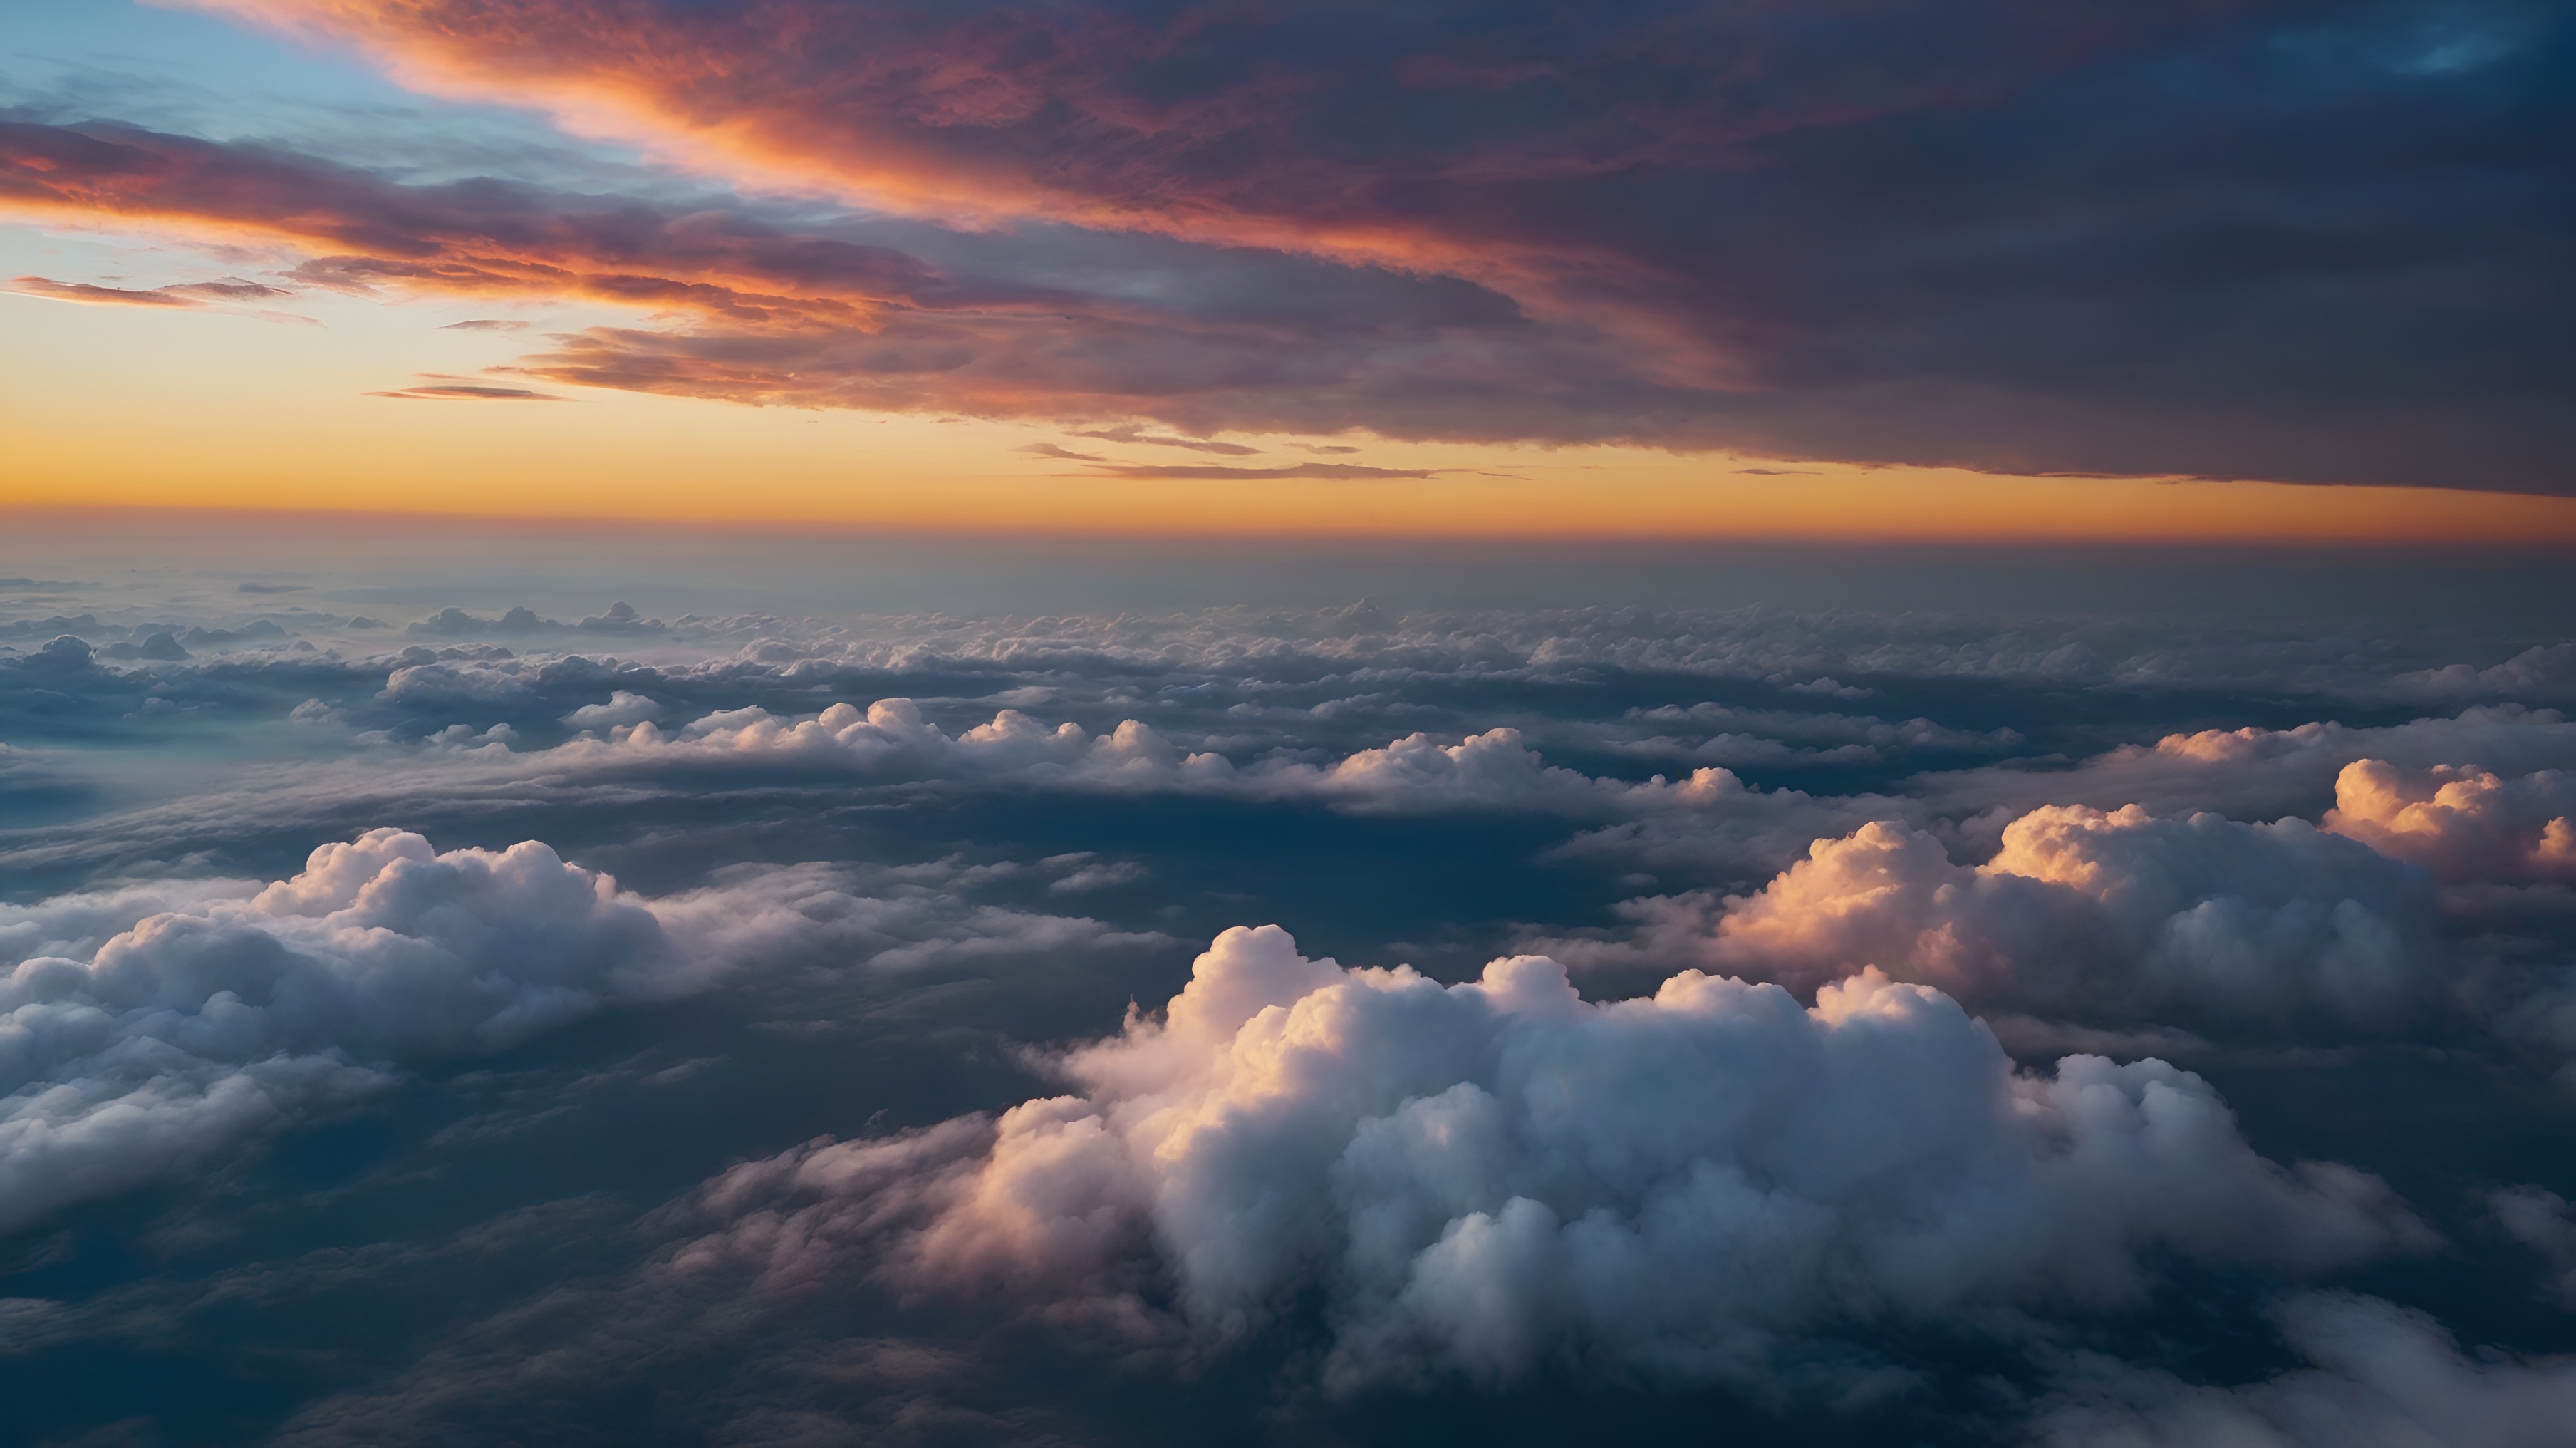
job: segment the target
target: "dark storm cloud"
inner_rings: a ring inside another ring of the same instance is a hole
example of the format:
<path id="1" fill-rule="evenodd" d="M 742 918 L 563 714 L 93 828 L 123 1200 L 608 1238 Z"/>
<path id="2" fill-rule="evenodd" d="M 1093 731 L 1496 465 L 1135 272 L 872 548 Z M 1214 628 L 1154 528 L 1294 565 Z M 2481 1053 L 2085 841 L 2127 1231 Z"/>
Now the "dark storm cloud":
<path id="1" fill-rule="evenodd" d="M 1169 7 L 1101 0 L 1069 5 L 555 0 L 507 9 L 448 0 L 204 0 L 211 7 L 356 41 L 427 87 L 523 101 L 533 96 L 749 176 L 786 176 L 938 220 L 1036 219 L 1231 248 L 1275 248 L 1466 281 L 1511 299 L 1536 330 L 1457 338 L 1503 364 L 1369 398 L 1274 374 L 1244 394 L 1139 386 L 1127 408 L 1189 429 L 1366 426 L 1402 436 L 1610 439 L 2043 472 L 2172 473 L 2563 490 L 2570 255 L 2570 31 L 2563 8 L 2515 1 L 2265 0 L 2058 5 L 1712 4 Z M 654 356 L 613 368 L 678 389 L 715 359 Z M 868 356 L 808 352 L 799 366 L 867 370 Z M 1624 386 L 1592 388 L 1605 358 Z"/>

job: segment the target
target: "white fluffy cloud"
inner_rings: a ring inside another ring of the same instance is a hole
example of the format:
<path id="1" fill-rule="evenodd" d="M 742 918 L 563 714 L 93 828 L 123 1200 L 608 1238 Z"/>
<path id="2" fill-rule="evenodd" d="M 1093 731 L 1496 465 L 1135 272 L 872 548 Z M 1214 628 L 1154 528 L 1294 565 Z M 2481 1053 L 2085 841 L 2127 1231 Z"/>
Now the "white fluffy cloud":
<path id="1" fill-rule="evenodd" d="M 1778 987 L 1684 972 L 1649 999 L 1588 1003 L 1548 958 L 1498 959 L 1477 981 L 1445 987 L 1405 969 L 1354 969 L 1302 957 L 1281 929 L 1226 931 L 1163 1013 L 1061 1060 L 1078 1092 L 885 1140 L 819 1144 L 736 1169 L 706 1187 L 698 1204 L 726 1224 L 675 1257 L 675 1269 L 747 1260 L 776 1280 L 807 1280 L 847 1258 L 907 1290 L 990 1294 L 1029 1310 L 1133 1328 L 1156 1319 L 1145 1292 L 1168 1282 L 1180 1321 L 1200 1342 L 1225 1343 L 1320 1287 L 1335 1337 L 1327 1376 L 1344 1384 L 1453 1371 L 1484 1379 L 1595 1355 L 1671 1381 L 1761 1382 L 1784 1348 L 1860 1324 L 1980 1320 L 2133 1300 L 2170 1258 L 2306 1272 L 2420 1243 L 2423 1231 L 2375 1179 L 2332 1165 L 2280 1166 L 2252 1152 L 2207 1084 L 2164 1063 L 2069 1057 L 2051 1074 L 2018 1074 L 1986 1030 L 1941 993 L 1866 973 L 1824 988 L 1809 1009 Z"/>
<path id="2" fill-rule="evenodd" d="M 582 706 L 563 716 L 561 722 L 583 729 L 602 728 L 636 724 L 661 718 L 665 711 L 659 703 L 647 696 L 623 689 L 615 690 L 605 703 Z"/>
<path id="3" fill-rule="evenodd" d="M 0 917 L 12 969 L 0 985 L 0 1231 L 75 1199 L 131 1185 L 299 1114 L 353 1099 L 390 1081 L 373 1063 L 506 1046 L 618 999 L 667 998 L 698 987 L 707 972 L 678 949 L 643 902 L 531 841 L 504 851 L 435 852 L 419 835 L 384 829 L 315 851 L 303 873 L 258 889 L 236 882 L 66 897 Z"/>
<path id="4" fill-rule="evenodd" d="M 2469 1359 L 2432 1319 L 2381 1300 L 2338 1293 L 2310 1293 L 2289 1300 L 2277 1314 L 2288 1342 L 2314 1365 L 2311 1369 L 2240 1388 L 2201 1386 L 2099 1359 L 2077 1365 L 2068 1391 L 2040 1424 L 2036 1437 L 2051 1448 L 2557 1448 L 2567 1442 L 2576 1419 L 2576 1360 Z"/>
<path id="5" fill-rule="evenodd" d="M 1962 816 L 2003 803 L 2020 812 L 2044 803 L 2080 803 L 2108 809 L 2135 802 L 2162 814 L 2206 809 L 2241 819 L 2268 819 L 2290 814 L 2312 814 L 2331 798 L 2338 773 L 2354 761 L 2373 758 L 2410 770 L 2462 764 L 2509 774 L 2576 767 L 2576 725 L 2558 711 L 2509 705 L 2470 707 L 2454 717 L 2421 719 L 2387 727 L 2357 727 L 2325 721 L 2282 730 L 2251 727 L 2166 735 L 2152 745 L 2124 745 L 2084 761 L 2072 770 L 2037 772 L 2016 765 L 1958 771 L 1918 781 L 1925 804 L 1936 813 Z"/>
<path id="6" fill-rule="evenodd" d="M 1842 839 L 1816 840 L 1805 858 L 1753 895 L 1721 901 L 1705 894 L 1632 905 L 1633 932 L 1618 943 L 1553 942 L 1577 965 L 1633 959 L 1696 963 L 1810 990 L 1868 964 L 1974 1002 L 2129 1020 L 2144 1018 L 2285 1025 L 2319 1021 L 2365 1026 L 2396 1025 L 2438 994 L 2441 966 L 2433 888 L 2417 870 L 2295 819 L 2254 826 L 2207 814 L 2162 820 L 2133 805 L 2110 813 L 2081 806 L 2046 806 L 2005 827 L 2000 852 L 1981 867 L 1955 865 L 1934 836 L 1893 823 L 1875 822 Z"/>
<path id="7" fill-rule="evenodd" d="M 2445 882 L 2514 883 L 2543 880 L 2576 880 L 2576 778 L 2555 769 L 2507 779 L 2482 768 L 2444 765 L 2410 770 L 2381 760 L 2365 759 L 2344 767 L 2337 779 L 2337 805 L 2324 819 L 2326 829 L 2363 841 L 2383 853 L 2421 865 Z"/>
<path id="8" fill-rule="evenodd" d="M 647 900 L 531 841 L 507 849 L 436 852 L 422 836 L 387 828 L 315 850 L 303 872 L 272 884 L 218 881 L 73 895 L 0 911 L 0 1091 L 0 1232 L 79 1198 L 120 1189 L 221 1150 L 244 1137 L 387 1086 L 399 1063 L 505 1048 L 615 1003 L 669 1000 L 701 990 L 729 969 L 801 953 L 900 971 L 999 955 L 1164 945 L 1163 937 L 1114 932 L 1096 921 L 973 905 L 958 896 L 971 882 L 946 865 L 876 871 L 865 895 L 846 874 L 816 867 L 734 869 L 706 889 Z"/>

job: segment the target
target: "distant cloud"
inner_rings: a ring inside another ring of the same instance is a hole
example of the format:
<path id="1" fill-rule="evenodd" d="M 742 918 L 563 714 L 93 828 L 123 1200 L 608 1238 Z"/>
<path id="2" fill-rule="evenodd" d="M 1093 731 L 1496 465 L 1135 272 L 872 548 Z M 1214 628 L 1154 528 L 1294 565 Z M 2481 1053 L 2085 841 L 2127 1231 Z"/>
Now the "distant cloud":
<path id="1" fill-rule="evenodd" d="M 1091 463 L 1100 463 L 1106 460 L 1095 455 L 1073 452 L 1053 443 L 1035 443 L 1022 446 L 1013 450 L 1021 453 L 1063 460 Z"/>
<path id="2" fill-rule="evenodd" d="M 1134 479 L 1198 479 L 1221 480 L 1294 479 L 1339 480 L 1378 479 L 1421 479 L 1433 476 L 1433 469 L 1391 469 L 1349 464 L 1307 463 L 1266 468 L 1213 465 L 1146 465 L 1108 464 L 1097 469 L 1098 475 Z"/>
<path id="3" fill-rule="evenodd" d="M 1150 434 L 1133 425 L 1112 428 L 1071 432 L 1070 436 L 1115 442 L 1176 448 L 1223 456 L 1256 456 L 1261 450 L 1250 446 L 1198 438 Z"/>
<path id="4" fill-rule="evenodd" d="M 12 279 L 7 290 L 21 294 L 77 303 L 155 307 L 195 307 L 203 304 L 195 298 L 173 294 L 167 290 L 133 290 L 82 283 L 63 283 L 36 276 L 23 276 Z"/>
<path id="5" fill-rule="evenodd" d="M 505 332 L 515 332 L 525 330 L 532 325 L 526 321 L 502 319 L 471 319 L 444 325 L 443 330 L 459 330 Z"/>
<path id="6" fill-rule="evenodd" d="M 243 301 L 296 295 L 292 290 L 235 279 L 213 282 L 178 284 L 158 289 L 163 292 L 214 301 Z"/>
<path id="7" fill-rule="evenodd" d="M 236 592 L 247 594 L 278 594 L 305 591 L 309 591 L 309 585 L 259 583 L 246 581 L 236 585 Z"/>
<path id="8" fill-rule="evenodd" d="M 530 389 L 479 384 L 428 384 L 410 388 L 370 392 L 369 396 L 425 400 L 511 401 L 567 401 L 571 399 Z"/>

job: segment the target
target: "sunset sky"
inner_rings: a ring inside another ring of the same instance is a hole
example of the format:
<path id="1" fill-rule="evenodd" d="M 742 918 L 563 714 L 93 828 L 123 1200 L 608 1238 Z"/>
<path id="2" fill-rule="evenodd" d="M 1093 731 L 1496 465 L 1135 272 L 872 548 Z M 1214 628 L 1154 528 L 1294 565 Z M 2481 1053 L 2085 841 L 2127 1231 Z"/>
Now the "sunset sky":
<path id="1" fill-rule="evenodd" d="M 2006 4 L 1843 21 L 1810 6 L 1647 7 L 1609 19 L 1514 4 L 1252 8 L 359 3 L 355 0 L 17 1 L 0 70 L 0 295 L 7 501 L 1141 532 L 2347 539 L 2576 537 L 2568 491 L 2565 189 L 2549 134 L 2571 123 L 2547 9 Z"/>
<path id="2" fill-rule="evenodd" d="M 2576 5 L 2520 0 L 0 0 L 0 1448 L 1661 1448 L 2568 1448 L 2576 1439 L 2576 145 Z"/>

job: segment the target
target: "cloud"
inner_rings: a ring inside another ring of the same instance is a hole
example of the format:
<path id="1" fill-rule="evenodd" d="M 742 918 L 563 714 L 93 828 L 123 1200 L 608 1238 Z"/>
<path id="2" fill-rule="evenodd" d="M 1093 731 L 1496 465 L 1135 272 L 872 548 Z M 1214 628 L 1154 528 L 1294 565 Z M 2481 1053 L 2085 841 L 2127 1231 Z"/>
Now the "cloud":
<path id="1" fill-rule="evenodd" d="M 2507 2 L 2481 64 L 2447 71 L 2405 60 L 2453 23 L 2413 4 L 2366 10 L 1979 0 L 1938 22 L 1891 0 L 1837 7 L 1660 3 L 1576 12 L 1507 4 L 1418 16 L 1344 4 L 1244 14 L 1222 23 L 1129 0 L 959 11 L 909 0 L 832 5 L 776 0 L 728 8 L 565 0 L 497 9 L 460 0 L 202 0 L 206 7 L 357 43 L 423 89 L 555 111 L 751 184 L 788 183 L 974 230 L 1015 222 L 1068 234 L 1125 233 L 1140 252 L 1284 251 L 1482 287 L 1552 333 L 1520 385 L 1444 364 L 1371 411 L 1332 420 L 1403 436 L 1621 437 L 1810 458 L 1941 463 L 2030 472 L 2262 477 L 2564 490 L 2564 387 L 2558 159 L 2526 139 L 2552 129 L 2566 74 L 2544 9 Z M 714 389 L 727 380 L 715 357 L 637 344 L 595 370 Z M 1163 395 L 1127 409 L 1194 433 L 1257 422 L 1259 400 Z M 1402 337 L 1376 354 L 1437 351 L 1438 339 Z M 2403 158 L 2373 137 L 2414 137 Z"/>
<path id="2" fill-rule="evenodd" d="M 2576 682 L 2576 642 L 2535 645 L 2499 664 L 2482 669 L 2466 664 L 2449 664 L 2439 668 L 2402 673 L 2391 683 L 2414 695 L 2437 698 L 2493 698 L 2538 693 L 2559 694 Z"/>
<path id="3" fill-rule="evenodd" d="M 72 1201 L 113 1192 L 227 1152 L 242 1140 L 389 1089 L 399 1065 L 511 1048 L 611 1005 L 672 1001 L 751 968 L 826 960 L 890 973 L 1032 954 L 1162 947 L 1164 938 L 960 900 L 973 880 L 944 865 L 854 873 L 821 867 L 733 869 L 707 887 L 648 900 L 530 840 L 505 850 L 435 851 L 421 835 L 381 828 L 314 851 L 302 873 L 271 883 L 209 881 L 66 895 L 25 907 L 0 906 L 0 1025 L 0 1232 L 13 1231 Z"/>
<path id="4" fill-rule="evenodd" d="M 368 396 L 421 400 L 505 401 L 565 401 L 570 399 L 530 389 L 480 384 L 426 384 L 409 388 L 369 392 Z"/>
<path id="5" fill-rule="evenodd" d="M 578 728 L 605 728 L 620 725 L 631 725 L 661 717 L 665 711 L 662 705 L 646 696 L 623 690 L 615 690 L 606 703 L 583 706 L 564 716 L 562 722 Z"/>
<path id="6" fill-rule="evenodd" d="M 2248 727 L 2166 734 L 2152 744 L 2122 744 L 2066 770 L 2034 771 L 2020 764 L 1956 771 L 1921 781 L 1921 793 L 1935 809 L 1968 812 L 2004 804 L 2023 810 L 2045 803 L 2081 803 L 2109 809 L 2135 802 L 2156 813 L 2212 809 L 2245 819 L 2320 813 L 2335 801 L 2337 781 L 2345 767 L 2368 758 L 2411 770 L 2462 765 L 2511 774 L 2576 767 L 2576 729 L 2560 711 L 2505 704 L 2473 706 L 2452 717 L 2429 717 L 2381 727 L 2356 727 L 2329 720 L 2283 729 Z"/>
<path id="7" fill-rule="evenodd" d="M 1148 434 L 1133 424 L 1112 428 L 1071 432 L 1070 436 L 1123 443 L 1176 448 L 1216 455 L 1233 456 L 1255 456 L 1262 450 L 1246 445 L 1192 437 L 1182 437 Z"/>
<path id="8" fill-rule="evenodd" d="M 1013 450 L 1021 453 L 1063 460 L 1091 463 L 1097 463 L 1105 460 L 1094 455 L 1075 452 L 1051 443 L 1036 443 L 1022 446 Z"/>
<path id="9" fill-rule="evenodd" d="M 8 289 L 21 294 L 80 303 L 156 307 L 194 307 L 204 304 L 195 298 L 173 294 L 165 290 L 137 290 L 106 287 L 83 283 L 62 283 L 36 276 L 23 276 L 12 280 Z"/>
<path id="10" fill-rule="evenodd" d="M 384 829 L 315 851 L 304 872 L 261 889 L 206 887 L 173 901 L 141 893 L 74 897 L 14 913 L 13 969 L 0 989 L 0 1231 L 15 1229 L 70 1201 L 118 1189 L 219 1152 L 244 1136 L 383 1089 L 391 1079 L 368 1062 L 490 1050 L 515 1043 L 617 1000 L 667 999 L 702 987 L 709 973 L 683 956 L 642 902 L 532 842 L 501 852 L 435 852 L 417 835 Z M 149 905 L 168 905 L 104 935 L 107 927 Z"/>
<path id="11" fill-rule="evenodd" d="M 2476 767 L 2442 766 L 2407 771 L 2380 760 L 2366 759 L 2344 767 L 2337 779 L 2337 806 L 2324 817 L 2324 828 L 2362 841 L 2385 854 L 2420 864 L 2442 880 L 2511 883 L 2541 880 L 2576 881 L 2576 789 L 2576 777 L 2553 769 L 2508 780 Z"/>
<path id="12" fill-rule="evenodd" d="M 457 330 L 507 332 L 527 330 L 531 324 L 521 320 L 495 319 L 470 319 L 444 325 L 443 330 Z"/>
<path id="13" fill-rule="evenodd" d="M 2576 1216 L 2567 1200 L 2541 1187 L 2523 1186 L 2496 1190 L 2488 1195 L 2488 1206 L 2508 1235 L 2542 1258 L 2551 1277 L 2551 1294 L 2570 1306 L 2576 1306 Z"/>
<path id="14" fill-rule="evenodd" d="M 1271 468 L 1230 467 L 1214 465 L 1143 465 L 1113 464 L 1096 469 L 1097 475 L 1136 479 L 1197 479 L 1220 480 L 1292 479 L 1343 480 L 1378 479 L 1417 479 L 1431 477 L 1433 469 L 1392 469 L 1349 464 L 1305 463 Z"/>
<path id="15" fill-rule="evenodd" d="M 158 289 L 165 293 L 211 301 L 243 301 L 295 295 L 294 291 L 236 278 L 215 282 L 176 284 Z"/>
<path id="16" fill-rule="evenodd" d="M 1184 753 L 1142 722 L 1130 718 L 1098 737 L 1069 722 L 1050 727 L 1018 710 L 1003 709 L 989 722 L 950 735 L 926 720 L 914 700 L 883 698 L 864 708 L 841 702 L 808 719 L 782 719 L 756 707 L 709 714 L 671 733 L 645 722 L 615 729 L 609 740 L 579 740 L 502 765 L 556 772 L 569 768 L 612 774 L 637 769 L 817 766 L 883 777 L 1000 781 L 1081 791 L 1206 793 L 1256 800 L 1310 800 L 1358 813 L 1466 810 L 1519 810 L 1597 816 L 1721 807 L 1753 794 L 1727 770 L 1699 769 L 1686 779 L 1632 783 L 1549 765 L 1511 729 L 1495 729 L 1443 746 L 1420 732 L 1324 765 L 1275 758 L 1242 768 L 1217 752 Z M 431 664 L 396 671 L 388 696 L 499 700 L 525 689 L 518 675 Z"/>
<path id="17" fill-rule="evenodd" d="M 1267 927 L 1220 935 L 1163 1012 L 1062 1058 L 1073 1094 L 885 1139 L 814 1145 L 728 1171 L 698 1198 L 725 1227 L 676 1253 L 674 1267 L 742 1261 L 789 1285 L 856 1270 L 904 1291 L 969 1294 L 1105 1332 L 1151 1324 L 1148 1284 L 1168 1279 L 1180 1321 L 1216 1346 L 1243 1339 L 1299 1292 L 1323 1291 L 1334 1338 L 1326 1379 L 1343 1387 L 1459 1374 L 1487 1383 L 1594 1354 L 1657 1380 L 1779 1392 L 1799 1346 L 1871 1323 L 1960 1324 L 2008 1308 L 2045 1316 L 2136 1301 L 2170 1259 L 2303 1273 L 2422 1243 L 2422 1232 L 2378 1183 L 2342 1167 L 2283 1168 L 2252 1153 L 2205 1082 L 2166 1065 L 2069 1057 L 2050 1075 L 2016 1074 L 1986 1031 L 1939 993 L 1865 973 L 1828 988 L 1809 1010 L 1775 987 L 1683 973 L 1649 999 L 1587 1003 L 1546 958 L 1496 960 L 1478 980 L 1445 987 L 1405 970 L 1350 969 L 1299 955 L 1286 932 Z"/>
<path id="18" fill-rule="evenodd" d="M 2534 1448 L 2560 1437 L 2576 1408 L 2576 1363 L 2554 1358 L 2527 1362 L 2500 1355 L 2473 1360 L 2430 1318 L 2378 1299 L 2338 1293 L 2310 1293 L 2291 1298 L 2276 1314 L 2288 1343 L 2314 1367 L 2244 1387 L 2206 1387 L 2099 1359 L 2072 1364 L 2073 1384 L 2038 1425 L 2036 1439 L 2050 1448 L 2170 1448 L 2224 1443 L 2252 1448 L 2343 1448 L 2347 1445 L 2443 1444 L 2448 1448 Z"/>
<path id="19" fill-rule="evenodd" d="M 623 198 L 560 196 L 492 179 L 442 186 L 407 186 L 352 168 L 281 150 L 231 146 L 106 122 L 67 128 L 14 121 L 0 124 L 0 204 L 23 214 L 121 217 L 138 223 L 220 227 L 294 244 L 310 254 L 293 275 L 305 284 L 364 295 L 387 287 L 453 295 L 582 297 L 730 317 L 741 323 L 870 323 L 877 303 L 1009 305 L 1009 297 L 984 289 L 959 290 L 921 262 L 890 249 L 783 232 L 735 213 L 674 214 Z"/>
<path id="20" fill-rule="evenodd" d="M 1635 904 L 1627 912 L 1636 933 L 1613 946 L 1549 942 L 1576 964 L 1691 962 L 1812 990 L 1866 964 L 1969 1000 L 2118 1023 L 2145 1020 L 2292 1031 L 2302 1024 L 2384 1030 L 2410 1025 L 2445 1003 L 2434 890 L 2420 871 L 2295 819 L 2253 826 L 2205 813 L 2162 820 L 2133 805 L 2114 812 L 2054 805 L 2024 815 L 2003 829 L 2001 851 L 1980 867 L 1956 866 L 1933 835 L 1892 823 L 1873 823 L 1840 840 L 1817 840 L 1803 859 L 1751 896 L 1718 901 L 1708 894 Z"/>

